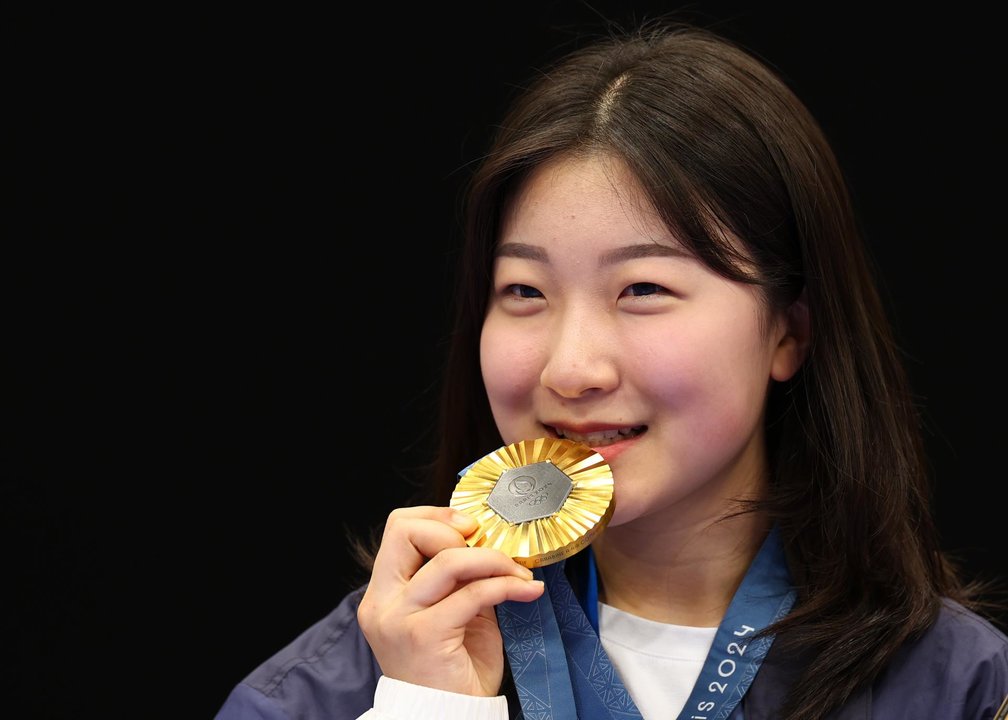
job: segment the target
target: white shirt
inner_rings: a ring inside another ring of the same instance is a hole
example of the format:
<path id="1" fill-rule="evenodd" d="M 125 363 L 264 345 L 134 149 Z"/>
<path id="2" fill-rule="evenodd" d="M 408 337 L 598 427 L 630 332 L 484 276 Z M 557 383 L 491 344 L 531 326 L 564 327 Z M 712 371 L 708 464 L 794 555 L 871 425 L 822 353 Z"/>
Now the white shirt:
<path id="1" fill-rule="evenodd" d="M 644 719 L 653 720 L 675 717 L 680 713 L 693 688 L 714 639 L 717 628 L 681 626 L 657 622 L 638 617 L 599 602 L 600 637 L 603 646 Z"/>

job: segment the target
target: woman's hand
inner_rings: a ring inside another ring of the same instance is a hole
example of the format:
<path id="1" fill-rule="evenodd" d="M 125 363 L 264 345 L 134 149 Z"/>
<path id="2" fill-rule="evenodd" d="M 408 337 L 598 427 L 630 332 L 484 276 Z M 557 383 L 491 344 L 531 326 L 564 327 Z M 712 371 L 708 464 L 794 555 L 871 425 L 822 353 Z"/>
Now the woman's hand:
<path id="1" fill-rule="evenodd" d="M 358 607 L 358 621 L 385 675 L 399 680 L 451 692 L 487 697 L 498 695 L 503 676 L 504 658 L 502 641 L 493 606 L 507 600 L 533 601 L 543 593 L 543 585 L 528 570 L 498 550 L 466 546 L 465 537 L 478 529 L 477 521 L 448 507 L 419 506 L 396 509 L 389 514 L 369 585 Z"/>

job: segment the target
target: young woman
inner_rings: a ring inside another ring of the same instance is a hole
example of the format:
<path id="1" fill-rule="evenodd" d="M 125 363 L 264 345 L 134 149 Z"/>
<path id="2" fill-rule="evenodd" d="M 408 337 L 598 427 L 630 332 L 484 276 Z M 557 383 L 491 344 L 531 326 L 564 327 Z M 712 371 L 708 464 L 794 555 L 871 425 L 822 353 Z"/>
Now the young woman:
<path id="1" fill-rule="evenodd" d="M 368 583 L 234 689 L 217 718 L 680 718 L 684 720 L 854 718 L 992 718 L 1008 695 L 1008 638 L 979 614 L 976 596 L 942 553 L 928 505 L 929 481 L 916 410 L 836 159 L 810 112 L 772 71 L 738 46 L 701 28 L 654 23 L 573 52 L 528 88 L 505 117 L 469 188 L 456 322 L 444 389 L 441 440 L 431 503 L 391 511 Z M 612 473 L 612 499 L 582 541 L 541 562 L 480 542 L 485 514 L 460 511 L 452 492 L 476 461 L 536 440 L 539 447 L 587 447 Z"/>

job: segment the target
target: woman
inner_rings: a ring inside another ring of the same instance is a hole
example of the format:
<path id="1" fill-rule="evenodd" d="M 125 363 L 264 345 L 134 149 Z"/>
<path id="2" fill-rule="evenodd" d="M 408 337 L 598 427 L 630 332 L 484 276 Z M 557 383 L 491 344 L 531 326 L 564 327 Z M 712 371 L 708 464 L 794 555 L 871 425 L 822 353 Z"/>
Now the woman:
<path id="1" fill-rule="evenodd" d="M 454 334 L 444 386 L 441 440 L 431 502 L 390 513 L 368 583 L 237 687 L 217 717 L 663 718 L 991 718 L 1008 694 L 1008 638 L 980 615 L 977 595 L 942 553 L 929 508 L 929 480 L 916 411 L 837 160 L 809 111 L 768 67 L 725 39 L 698 28 L 654 23 L 573 52 L 518 96 L 470 184 Z M 481 523 L 451 507 L 457 481 L 474 462 L 502 447 L 537 438 L 591 448 L 613 471 L 613 508 L 576 553 L 540 567 L 476 542 Z"/>

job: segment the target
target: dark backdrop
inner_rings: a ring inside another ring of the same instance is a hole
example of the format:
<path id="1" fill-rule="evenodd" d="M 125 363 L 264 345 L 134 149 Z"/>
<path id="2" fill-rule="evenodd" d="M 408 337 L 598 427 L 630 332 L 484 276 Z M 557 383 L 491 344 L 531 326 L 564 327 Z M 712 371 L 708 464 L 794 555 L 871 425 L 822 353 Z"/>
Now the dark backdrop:
<path id="1" fill-rule="evenodd" d="M 345 532 L 362 532 L 410 497 L 409 476 L 428 456 L 437 374 L 442 358 L 460 186 L 512 88 L 559 46 L 571 46 L 606 19 L 625 21 L 675 6 L 655 3 L 510 2 L 485 7 L 327 10 L 133 11 L 9 18 L 5 114 L 16 126 L 4 139 L 11 180 L 2 265 L 5 375 L 2 498 L 6 588 L 2 615 L 8 701 L 28 706 L 22 717 L 211 717 L 235 682 L 332 608 L 356 581 L 346 551 Z M 1000 344 L 1003 303 L 1003 123 L 998 109 L 1005 74 L 990 18 L 960 3 L 939 15 L 889 16 L 839 3 L 797 9 L 710 2 L 688 5 L 685 15 L 720 29 L 774 62 L 822 122 L 849 174 L 925 415 L 943 539 L 973 573 L 996 574 L 1004 571 L 1000 459 L 1005 401 Z"/>

